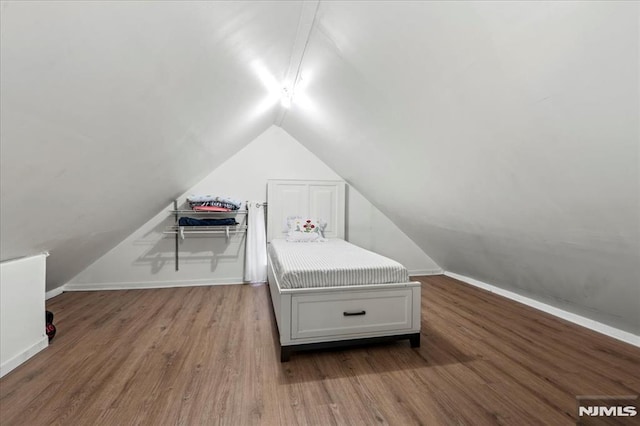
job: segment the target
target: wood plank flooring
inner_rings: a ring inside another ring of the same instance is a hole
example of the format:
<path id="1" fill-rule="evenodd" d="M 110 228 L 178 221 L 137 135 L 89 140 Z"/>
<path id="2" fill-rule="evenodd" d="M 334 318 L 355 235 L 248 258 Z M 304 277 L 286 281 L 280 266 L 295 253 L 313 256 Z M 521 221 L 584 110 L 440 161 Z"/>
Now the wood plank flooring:
<path id="1" fill-rule="evenodd" d="M 640 350 L 447 277 L 418 277 L 423 284 L 422 347 L 412 350 L 407 341 L 337 350 L 294 354 L 289 363 L 279 363 L 276 334 L 267 286 L 223 286 L 146 290 L 65 293 L 47 302 L 54 313 L 58 334 L 48 348 L 0 380 L 0 425 L 13 425 L 335 425 L 411 425 L 575 424 L 577 419 L 577 395 L 636 395 L 640 393 Z"/>

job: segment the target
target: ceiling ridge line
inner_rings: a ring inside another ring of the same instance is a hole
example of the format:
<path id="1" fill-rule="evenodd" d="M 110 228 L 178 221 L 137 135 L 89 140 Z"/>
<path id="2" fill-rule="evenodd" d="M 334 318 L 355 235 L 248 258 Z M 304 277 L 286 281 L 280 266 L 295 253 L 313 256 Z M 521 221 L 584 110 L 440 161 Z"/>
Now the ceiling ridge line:
<path id="1" fill-rule="evenodd" d="M 283 90 L 288 90 L 293 97 L 294 88 L 299 81 L 302 64 L 309 42 L 311 34 L 316 18 L 320 0 L 303 1 L 295 40 L 294 41 L 289 64 L 285 78 Z M 287 109 L 280 104 L 278 114 L 274 124 L 280 127 L 287 113 Z"/>

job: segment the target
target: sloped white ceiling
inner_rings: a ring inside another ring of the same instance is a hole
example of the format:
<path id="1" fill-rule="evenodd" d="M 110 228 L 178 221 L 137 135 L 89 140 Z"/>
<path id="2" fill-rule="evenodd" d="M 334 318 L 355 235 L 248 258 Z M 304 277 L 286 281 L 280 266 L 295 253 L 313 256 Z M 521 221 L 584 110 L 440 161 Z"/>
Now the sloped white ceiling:
<path id="1" fill-rule="evenodd" d="M 639 290 L 638 2 L 320 2 L 307 44 L 296 39 L 302 8 L 301 2 L 157 2 L 2 2 L 1 43 L 1 210 L 2 260 L 50 249 L 48 277 L 50 288 L 65 282 L 271 125 L 276 122 L 364 194 L 445 269 L 495 284 L 632 332 L 639 332 Z M 294 46 L 305 46 L 294 103 L 281 122 L 268 87 L 298 66 L 290 63 Z"/>
<path id="2" fill-rule="evenodd" d="M 419 246 L 447 270 L 485 281 L 612 325 L 637 333 L 640 308 L 639 240 L 638 35 L 638 2 L 366 2 L 321 2 L 302 66 L 302 81 L 296 90 L 295 103 L 281 126 L 343 176 L 414 239 Z"/>
<path id="3" fill-rule="evenodd" d="M 287 70 L 301 10 L 300 3 L 250 2 L 1 2 L 1 258 L 8 259 L 48 250 L 48 289 L 63 284 L 164 207 L 170 199 L 183 192 L 273 124 L 276 111 L 264 80 L 282 80 Z"/>

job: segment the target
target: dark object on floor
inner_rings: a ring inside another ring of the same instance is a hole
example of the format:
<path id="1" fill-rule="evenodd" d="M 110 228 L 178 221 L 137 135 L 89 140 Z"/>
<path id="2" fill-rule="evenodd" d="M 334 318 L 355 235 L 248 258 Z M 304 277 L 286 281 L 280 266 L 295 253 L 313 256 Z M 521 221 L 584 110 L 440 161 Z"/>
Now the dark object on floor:
<path id="1" fill-rule="evenodd" d="M 46 328 L 45 328 L 49 343 L 51 342 L 54 337 L 56 333 L 56 328 L 54 324 L 53 323 L 53 319 L 54 315 L 51 311 L 46 311 Z"/>

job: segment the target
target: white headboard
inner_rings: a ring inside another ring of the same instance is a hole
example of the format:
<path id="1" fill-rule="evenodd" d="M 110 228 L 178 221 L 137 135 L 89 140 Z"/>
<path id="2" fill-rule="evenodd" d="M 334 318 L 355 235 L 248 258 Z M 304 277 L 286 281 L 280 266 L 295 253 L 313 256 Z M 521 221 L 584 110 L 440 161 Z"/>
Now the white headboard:
<path id="1" fill-rule="evenodd" d="M 286 217 L 296 215 L 326 220 L 325 237 L 330 238 L 345 238 L 345 182 L 329 180 L 268 180 L 267 197 L 268 201 L 267 240 L 270 241 L 275 238 L 282 238 L 286 236 Z"/>

